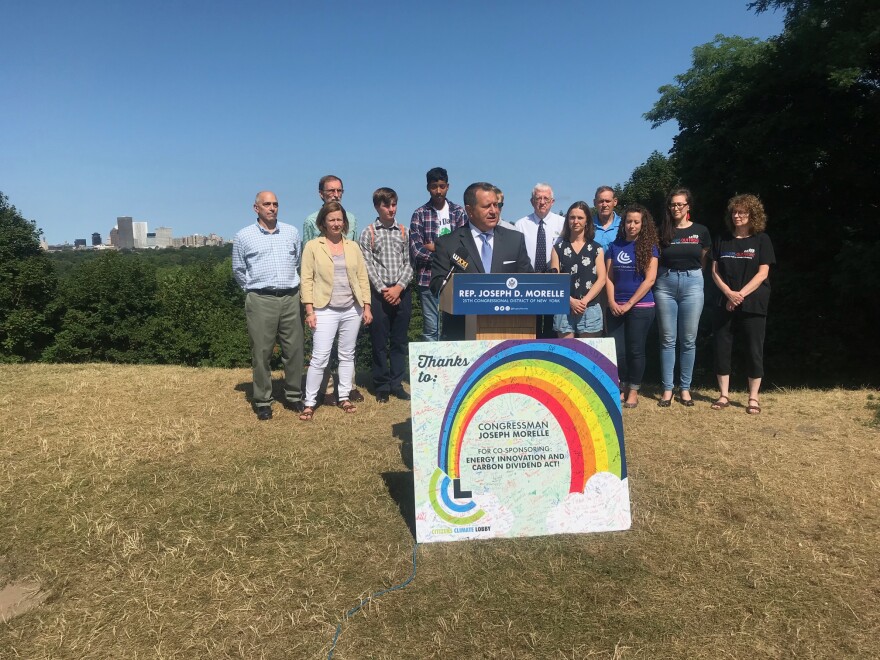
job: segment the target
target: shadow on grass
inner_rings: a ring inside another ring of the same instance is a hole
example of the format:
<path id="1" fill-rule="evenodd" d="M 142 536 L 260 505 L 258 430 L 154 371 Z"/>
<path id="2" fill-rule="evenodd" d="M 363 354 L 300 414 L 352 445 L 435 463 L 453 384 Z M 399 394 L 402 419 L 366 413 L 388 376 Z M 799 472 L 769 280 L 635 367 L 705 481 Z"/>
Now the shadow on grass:
<path id="1" fill-rule="evenodd" d="M 401 443 L 399 448 L 402 462 L 409 470 L 413 469 L 412 429 L 411 424 L 411 420 L 409 417 L 406 421 L 398 423 L 392 424 L 392 436 L 400 440 Z"/>
<path id="2" fill-rule="evenodd" d="M 251 380 L 238 383 L 233 387 L 234 391 L 244 393 L 247 402 L 253 404 L 253 384 Z M 284 382 L 283 378 L 272 379 L 272 396 L 275 401 L 285 401 L 284 388 Z M 372 385 L 371 378 L 359 372 L 355 374 L 353 386 L 360 388 L 370 389 Z M 328 380 L 331 370 L 326 370 L 319 390 L 319 394 L 327 390 Z M 301 384 L 301 391 L 303 398 L 305 395 L 305 390 L 306 374 L 304 373 Z M 336 371 L 333 371 L 334 383 L 338 383 Z M 337 392 L 337 387 L 334 387 L 334 392 Z M 322 399 L 319 395 L 319 401 Z"/>
<path id="3" fill-rule="evenodd" d="M 381 475 L 391 498 L 397 503 L 400 513 L 414 539 L 416 538 L 415 521 L 415 516 L 413 474 L 412 472 L 394 471 L 396 472 L 386 472 Z"/>
<path id="4" fill-rule="evenodd" d="M 411 417 L 406 420 L 392 425 L 392 436 L 400 441 L 399 449 L 402 463 L 407 467 L 409 471 L 384 472 L 382 476 L 389 494 L 397 504 L 402 517 L 406 523 L 414 539 L 415 537 L 415 518 L 413 468 L 412 430 Z"/>

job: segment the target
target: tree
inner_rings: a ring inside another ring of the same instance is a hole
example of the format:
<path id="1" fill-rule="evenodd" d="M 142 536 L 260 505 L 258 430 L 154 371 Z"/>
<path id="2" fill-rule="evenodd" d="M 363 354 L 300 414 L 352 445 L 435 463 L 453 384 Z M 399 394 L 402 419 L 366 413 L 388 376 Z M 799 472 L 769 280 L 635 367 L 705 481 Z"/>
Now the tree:
<path id="1" fill-rule="evenodd" d="M 666 195 L 679 184 L 679 178 L 674 161 L 655 150 L 645 162 L 634 169 L 629 179 L 622 187 L 618 186 L 615 193 L 619 200 L 620 210 L 628 205 L 636 203 L 646 206 L 659 224 L 664 210 Z"/>
<path id="2" fill-rule="evenodd" d="M 69 362 L 102 361 L 130 363 L 147 363 L 157 361 L 149 351 L 150 337 L 150 321 L 156 306 L 157 279 L 155 269 L 137 256 L 107 251 L 97 258 L 78 265 L 63 284 L 59 298 L 63 313 L 61 328 L 45 356 L 47 360 Z"/>
<path id="3" fill-rule="evenodd" d="M 0 191 L 0 361 L 20 361 L 37 359 L 51 339 L 53 332 L 53 302 L 57 287 L 57 279 L 53 268 L 40 246 L 41 231 L 33 221 L 26 220 Z"/>
<path id="4" fill-rule="evenodd" d="M 754 192 L 763 199 L 770 218 L 769 228 L 780 264 L 771 277 L 774 286 L 773 321 L 768 332 L 767 359 L 787 368 L 798 367 L 808 376 L 842 369 L 853 374 L 861 368 L 874 380 L 880 351 L 876 343 L 863 341 L 879 328 L 877 273 L 880 269 L 880 233 L 877 153 L 880 149 L 880 5 L 872 0 L 758 0 L 749 6 L 754 10 L 785 9 L 785 30 L 770 41 L 719 36 L 714 41 L 695 48 L 692 68 L 659 90 L 661 97 L 646 117 L 656 125 L 675 120 L 680 128 L 671 151 L 683 184 L 691 188 L 707 213 L 699 215 L 714 232 L 720 231 L 726 199 L 739 192 Z"/>
<path id="5" fill-rule="evenodd" d="M 218 264 L 200 263 L 182 267 L 169 272 L 161 279 L 157 296 L 157 312 L 151 324 L 151 351 L 159 362 L 197 366 L 240 367 L 250 364 L 250 353 L 244 311 L 244 295 L 233 279 L 230 258 Z"/>

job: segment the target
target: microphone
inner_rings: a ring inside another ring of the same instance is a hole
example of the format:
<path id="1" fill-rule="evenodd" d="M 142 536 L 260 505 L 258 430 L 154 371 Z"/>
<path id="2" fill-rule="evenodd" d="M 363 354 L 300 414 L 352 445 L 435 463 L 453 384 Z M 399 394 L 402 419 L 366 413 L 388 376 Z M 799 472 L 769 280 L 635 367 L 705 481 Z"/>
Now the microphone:
<path id="1" fill-rule="evenodd" d="M 459 270 L 463 272 L 467 269 L 469 263 L 467 259 L 467 253 L 458 248 L 451 256 L 450 260 L 451 262 L 450 270 L 445 277 L 438 291 L 438 295 L 442 292 L 453 274 Z"/>

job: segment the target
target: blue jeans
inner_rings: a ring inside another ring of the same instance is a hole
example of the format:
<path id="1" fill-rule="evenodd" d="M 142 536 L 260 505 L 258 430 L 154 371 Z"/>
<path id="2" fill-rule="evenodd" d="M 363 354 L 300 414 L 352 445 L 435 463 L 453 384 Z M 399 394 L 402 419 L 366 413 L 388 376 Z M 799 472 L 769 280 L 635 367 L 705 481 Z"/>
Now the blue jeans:
<path id="1" fill-rule="evenodd" d="M 701 269 L 687 270 L 676 270 L 660 269 L 653 290 L 656 307 L 661 351 L 661 383 L 664 391 L 672 391 L 674 384 L 674 370 L 676 358 L 676 342 L 679 352 L 680 388 L 683 392 L 690 390 L 695 359 L 696 338 L 700 319 L 704 303 L 704 285 L 703 275 Z"/>
<path id="2" fill-rule="evenodd" d="M 440 341 L 440 325 L 439 296 L 434 295 L 427 286 L 419 286 L 418 288 L 422 311 L 423 325 L 422 335 L 423 341 Z"/>
<path id="3" fill-rule="evenodd" d="M 571 313 L 554 315 L 554 320 L 553 325 L 555 332 L 563 334 L 576 334 L 574 335 L 602 333 L 603 329 L 603 319 L 602 308 L 598 303 L 587 307 L 583 315 L 576 315 Z"/>

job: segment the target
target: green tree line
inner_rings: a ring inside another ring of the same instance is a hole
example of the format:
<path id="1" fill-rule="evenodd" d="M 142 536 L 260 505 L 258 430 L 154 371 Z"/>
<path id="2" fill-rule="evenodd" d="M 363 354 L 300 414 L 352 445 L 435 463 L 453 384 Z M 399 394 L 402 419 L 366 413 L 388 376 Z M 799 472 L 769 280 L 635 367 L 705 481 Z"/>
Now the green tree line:
<path id="1" fill-rule="evenodd" d="M 0 192 L 0 362 L 38 361 L 59 362 L 108 362 L 225 367 L 242 367 L 250 365 L 250 352 L 244 313 L 244 295 L 232 276 L 231 246 L 174 250 L 65 252 L 48 254 L 39 249 L 40 231 L 34 222 L 25 219 Z M 362 372 L 370 369 L 369 333 L 362 331 L 358 341 L 357 366 Z M 422 322 L 416 296 L 411 337 L 417 337 Z M 306 357 L 311 353 L 311 335 L 306 331 Z"/>

